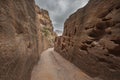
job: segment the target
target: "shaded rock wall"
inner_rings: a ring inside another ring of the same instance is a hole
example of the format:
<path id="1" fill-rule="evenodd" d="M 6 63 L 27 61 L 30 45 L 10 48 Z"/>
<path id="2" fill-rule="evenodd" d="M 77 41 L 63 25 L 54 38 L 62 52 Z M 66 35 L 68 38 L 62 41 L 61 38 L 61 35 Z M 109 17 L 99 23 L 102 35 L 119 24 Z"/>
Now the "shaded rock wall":
<path id="1" fill-rule="evenodd" d="M 43 10 L 41 10 L 41 17 L 38 17 L 38 13 L 36 10 L 36 6 L 34 0 L 1 0 L 0 3 L 0 80 L 30 80 L 31 72 L 33 67 L 37 62 L 39 58 L 39 54 L 45 49 L 43 48 L 47 48 L 51 46 L 52 46 L 53 43 L 48 41 L 47 36 L 43 35 L 45 34 L 42 30 L 38 30 L 43 28 L 41 27 L 44 25 L 48 25 L 47 31 L 48 31 L 53 35 L 52 33 L 53 29 L 49 16 L 47 11 Z M 38 21 L 41 20 L 42 18 L 42 21 Z M 47 23 L 44 22 L 48 21 L 47 22 Z M 42 25 L 40 24 L 44 24 Z M 51 38 L 50 39 L 51 41 Z"/>
<path id="2" fill-rule="evenodd" d="M 105 80 L 120 80 L 120 56 L 120 1 L 118 0 L 90 0 L 88 4 L 83 8 L 80 9 L 69 17 L 66 21 L 64 25 L 64 32 L 62 36 L 56 38 L 55 43 L 55 50 L 61 54 L 64 57 L 73 63 L 88 74 L 94 77 L 99 77 L 104 79 Z"/>
<path id="3" fill-rule="evenodd" d="M 38 58 L 38 47 L 37 34 L 37 30 L 35 22 L 36 18 L 35 8 L 34 7 L 35 5 L 34 0 L 1 0 L 0 3 L 0 80 L 30 80 L 31 71 L 35 63 L 37 62 Z"/>

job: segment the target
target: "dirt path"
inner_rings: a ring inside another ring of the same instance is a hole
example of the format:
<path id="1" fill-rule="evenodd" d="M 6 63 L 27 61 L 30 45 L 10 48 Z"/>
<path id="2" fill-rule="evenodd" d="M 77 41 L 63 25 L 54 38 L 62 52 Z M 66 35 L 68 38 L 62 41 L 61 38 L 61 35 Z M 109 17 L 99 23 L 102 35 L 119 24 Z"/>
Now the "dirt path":
<path id="1" fill-rule="evenodd" d="M 32 75 L 31 80 L 94 80 L 92 79 L 84 73 L 81 71 L 76 67 L 72 64 L 59 55 L 58 53 L 54 52 L 53 48 L 51 48 L 47 50 L 42 53 L 41 56 L 40 60 L 36 66 L 34 68 L 32 72 Z"/>

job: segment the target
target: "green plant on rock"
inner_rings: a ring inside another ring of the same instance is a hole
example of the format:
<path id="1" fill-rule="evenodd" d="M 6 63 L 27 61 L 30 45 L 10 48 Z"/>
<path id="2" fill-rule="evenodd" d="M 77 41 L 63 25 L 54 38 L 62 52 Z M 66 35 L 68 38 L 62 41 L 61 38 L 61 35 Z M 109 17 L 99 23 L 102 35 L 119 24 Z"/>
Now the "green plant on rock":
<path id="1" fill-rule="evenodd" d="M 50 34 L 50 32 L 48 28 L 44 27 L 43 26 L 42 31 L 45 36 L 49 36 Z"/>

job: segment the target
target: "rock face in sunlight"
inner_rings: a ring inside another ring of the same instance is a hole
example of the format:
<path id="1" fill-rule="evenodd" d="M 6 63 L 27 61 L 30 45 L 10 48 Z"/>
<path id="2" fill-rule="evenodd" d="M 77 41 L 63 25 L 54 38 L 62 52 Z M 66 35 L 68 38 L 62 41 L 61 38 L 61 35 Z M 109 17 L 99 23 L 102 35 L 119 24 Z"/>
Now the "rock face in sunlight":
<path id="1" fill-rule="evenodd" d="M 98 77 L 103 79 L 104 80 L 120 80 L 120 37 L 120 1 L 118 0 L 90 0 L 88 4 L 83 8 L 79 9 L 78 11 L 73 14 L 66 20 L 64 28 L 64 32 L 62 36 L 61 37 L 57 37 L 55 41 L 55 50 L 61 54 L 64 57 L 73 63 L 88 74 L 94 77 Z"/>
<path id="2" fill-rule="evenodd" d="M 34 0 L 1 0 L 0 3 L 0 80 L 30 80 L 31 72 L 33 68 L 33 67 L 37 62 L 39 58 L 39 54 L 43 49 L 44 47 L 42 46 L 45 46 L 45 48 L 50 47 L 52 44 L 50 42 L 46 41 L 48 40 L 52 39 L 48 37 L 50 39 L 46 39 L 49 33 L 50 34 L 52 35 L 52 25 L 49 18 L 47 11 L 41 10 L 40 14 L 39 16 L 37 11 L 36 13 Z M 47 27 L 43 27 L 44 26 L 48 26 Z M 40 31 L 40 27 L 42 27 L 41 29 Z M 45 38 L 41 38 L 44 37 L 45 35 Z M 40 16 L 42 17 L 37 17 Z M 39 18 L 39 22 L 38 20 Z M 43 40 L 47 40 L 45 41 Z M 46 42 L 46 44 L 44 43 Z"/>
<path id="3" fill-rule="evenodd" d="M 53 30 L 53 26 L 51 21 L 49 15 L 48 11 L 41 9 L 37 6 L 34 8 L 36 9 L 37 17 L 36 23 L 37 23 L 38 37 L 38 41 L 39 39 L 38 44 L 40 44 L 39 47 L 39 52 L 43 52 L 42 51 L 51 47 L 53 47 L 54 41 L 56 35 L 54 31 Z"/>

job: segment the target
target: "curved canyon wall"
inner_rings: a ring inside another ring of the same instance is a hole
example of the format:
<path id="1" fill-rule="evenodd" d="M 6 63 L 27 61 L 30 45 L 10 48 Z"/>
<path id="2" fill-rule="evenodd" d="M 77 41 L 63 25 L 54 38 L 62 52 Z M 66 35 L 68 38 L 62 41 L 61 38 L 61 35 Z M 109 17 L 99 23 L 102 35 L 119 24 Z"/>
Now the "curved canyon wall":
<path id="1" fill-rule="evenodd" d="M 104 80 L 120 80 L 120 37 L 120 0 L 90 0 L 88 4 L 83 8 L 80 9 L 70 16 L 66 21 L 64 25 L 64 32 L 62 36 L 56 38 L 55 41 L 55 51 L 59 52 L 61 55 L 73 63 L 85 72 L 90 75 L 94 77 L 98 77 L 103 79 Z"/>
<path id="2" fill-rule="evenodd" d="M 44 50 L 39 46 L 46 45 L 42 43 L 44 39 L 45 38 L 40 37 L 39 34 L 45 34 L 38 30 L 38 29 L 43 26 L 38 26 L 41 22 L 38 23 L 38 14 L 36 10 L 35 9 L 35 4 L 34 0 L 1 0 L 0 3 L 0 80 L 30 80 L 30 77 L 33 66 L 36 64 L 39 58 L 39 54 Z M 47 44 L 45 48 L 47 48 L 51 46 L 50 44 Z M 47 39 L 45 39 L 44 43 L 49 43 Z M 43 10 L 41 14 L 45 14 Z M 48 15 L 47 17 L 50 15 L 47 14 L 45 15 Z M 50 25 L 52 26 L 51 23 Z M 52 28 L 51 26 L 50 28 Z M 48 31 L 50 31 L 49 29 Z M 41 44 L 40 42 L 41 40 Z M 52 32 L 52 29 L 51 30 Z"/>

